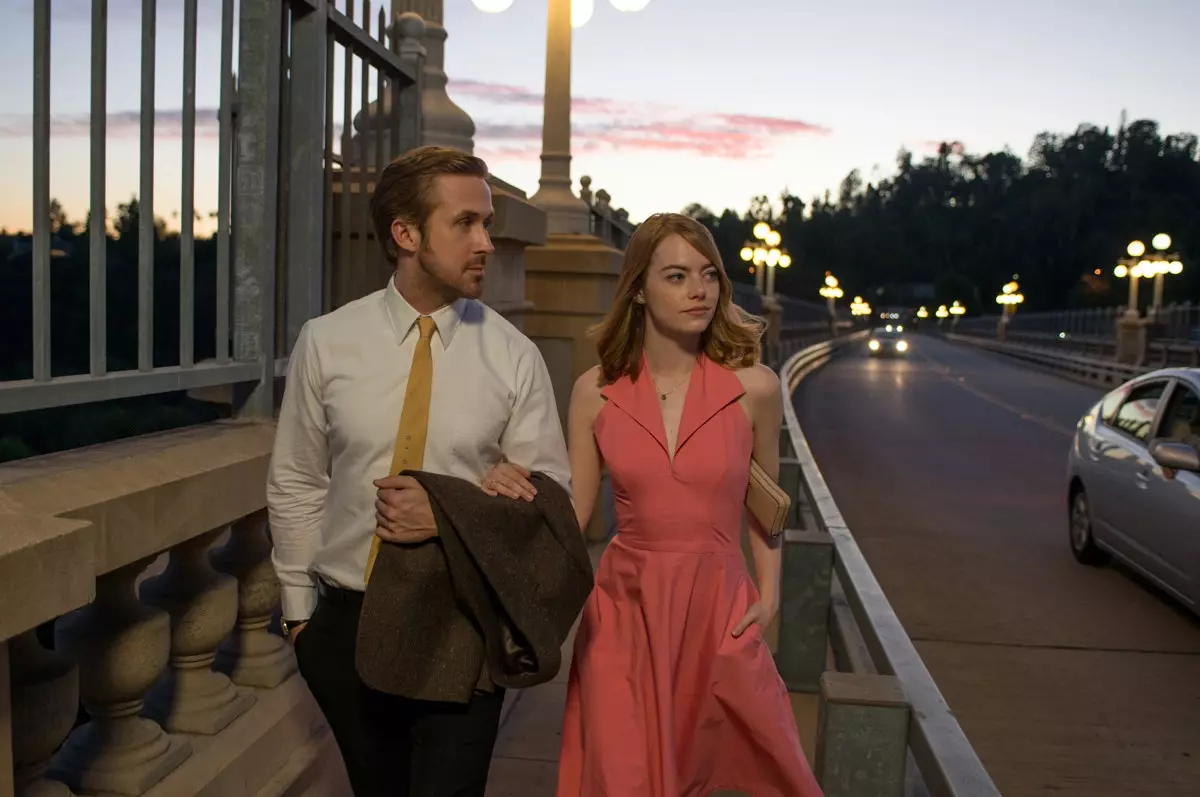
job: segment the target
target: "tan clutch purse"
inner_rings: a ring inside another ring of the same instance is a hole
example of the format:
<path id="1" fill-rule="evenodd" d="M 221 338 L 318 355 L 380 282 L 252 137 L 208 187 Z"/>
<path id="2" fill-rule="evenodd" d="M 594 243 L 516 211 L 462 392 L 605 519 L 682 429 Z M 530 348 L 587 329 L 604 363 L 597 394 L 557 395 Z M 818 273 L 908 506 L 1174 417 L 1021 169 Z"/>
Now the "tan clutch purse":
<path id="1" fill-rule="evenodd" d="M 791 498 L 752 457 L 750 467 L 750 475 L 745 504 L 750 513 L 771 538 L 782 532 L 791 502 Z"/>

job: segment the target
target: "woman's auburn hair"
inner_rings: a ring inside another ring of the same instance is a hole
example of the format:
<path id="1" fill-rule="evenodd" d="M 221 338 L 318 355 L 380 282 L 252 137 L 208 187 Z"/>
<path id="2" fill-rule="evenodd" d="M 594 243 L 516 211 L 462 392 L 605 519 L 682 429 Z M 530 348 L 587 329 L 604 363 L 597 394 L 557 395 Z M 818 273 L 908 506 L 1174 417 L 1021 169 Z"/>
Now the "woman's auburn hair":
<path id="1" fill-rule="evenodd" d="M 766 324 L 762 319 L 748 313 L 732 301 L 732 284 L 726 273 L 718 250 L 710 231 L 698 221 L 682 214 L 660 213 L 649 217 L 637 227 L 627 246 L 612 306 L 602 321 L 589 331 L 597 342 L 602 384 L 611 384 L 625 375 L 636 381 L 640 370 L 645 330 L 645 306 L 634 300 L 644 286 L 646 275 L 654 253 L 662 242 L 673 235 L 678 235 L 718 269 L 719 295 L 713 319 L 702 335 L 701 350 L 715 362 L 728 368 L 744 368 L 756 364 L 760 358 L 760 339 Z"/>

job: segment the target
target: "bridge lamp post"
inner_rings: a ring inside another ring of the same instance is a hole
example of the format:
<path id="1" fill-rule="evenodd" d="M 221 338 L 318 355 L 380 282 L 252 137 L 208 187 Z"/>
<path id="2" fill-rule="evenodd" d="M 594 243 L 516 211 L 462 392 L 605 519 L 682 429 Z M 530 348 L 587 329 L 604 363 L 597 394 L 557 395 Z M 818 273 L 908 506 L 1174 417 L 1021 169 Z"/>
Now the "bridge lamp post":
<path id="1" fill-rule="evenodd" d="M 998 336 L 1001 341 L 1005 339 L 1007 326 L 1016 310 L 1018 305 L 1024 302 L 1024 296 L 1020 292 L 1016 275 L 1014 275 L 1013 280 L 1003 286 L 1001 292 L 996 298 L 996 302 L 1003 306 L 1004 310 L 998 326 Z"/>
<path id="2" fill-rule="evenodd" d="M 775 297 L 775 267 L 787 268 L 791 265 L 792 259 L 785 249 L 781 249 L 781 233 L 772 229 L 768 223 L 760 221 L 756 223 L 752 231 L 755 240 L 745 242 L 740 252 L 741 259 L 750 264 L 749 268 L 754 275 L 756 288 L 760 294 L 769 297 Z"/>
<path id="3" fill-rule="evenodd" d="M 940 305 L 935 312 L 935 316 L 939 319 L 939 327 L 942 321 L 950 315 L 949 311 L 946 305 Z"/>
<path id="4" fill-rule="evenodd" d="M 872 309 L 870 305 L 860 296 L 856 296 L 851 304 L 851 310 L 852 316 L 859 318 L 863 318 L 871 315 Z"/>
<path id="5" fill-rule="evenodd" d="M 547 47 L 544 102 L 543 139 L 539 189 L 529 200 L 547 213 L 547 231 L 551 234 L 587 234 L 590 230 L 590 207 L 572 191 L 570 173 L 571 151 L 571 61 L 572 27 L 581 27 L 591 20 L 596 0 L 548 0 Z M 513 0 L 472 0 L 476 8 L 487 13 L 501 13 L 511 7 Z M 650 0 L 609 0 L 618 11 L 635 12 L 645 8 Z"/>
<path id="6" fill-rule="evenodd" d="M 926 319 L 929 317 L 929 313 L 926 307 L 921 306 L 918 310 L 916 315 L 918 319 Z"/>
<path id="7" fill-rule="evenodd" d="M 949 314 L 952 316 L 951 329 L 953 330 L 956 328 L 959 318 L 966 313 L 966 308 L 958 300 L 954 300 L 952 304 L 948 309 Z"/>
<path id="8" fill-rule="evenodd" d="M 826 298 L 830 317 L 831 336 L 837 337 L 837 320 L 835 302 L 845 294 L 840 287 L 837 278 L 827 271 L 824 281 L 824 285 L 820 288 L 819 292 L 822 297 Z"/>
<path id="9" fill-rule="evenodd" d="M 1153 318 L 1157 318 L 1161 310 L 1164 286 L 1165 274 L 1179 275 L 1183 270 L 1183 265 L 1176 253 L 1168 253 L 1172 240 L 1168 234 L 1162 233 L 1155 235 L 1151 242 L 1156 252 L 1147 255 L 1144 243 L 1139 240 L 1132 241 L 1127 247 L 1128 258 L 1121 258 L 1113 273 L 1119 278 L 1130 278 L 1129 298 L 1126 315 L 1132 318 L 1138 316 L 1138 279 L 1153 277 L 1155 281 L 1153 299 L 1149 314 Z"/>

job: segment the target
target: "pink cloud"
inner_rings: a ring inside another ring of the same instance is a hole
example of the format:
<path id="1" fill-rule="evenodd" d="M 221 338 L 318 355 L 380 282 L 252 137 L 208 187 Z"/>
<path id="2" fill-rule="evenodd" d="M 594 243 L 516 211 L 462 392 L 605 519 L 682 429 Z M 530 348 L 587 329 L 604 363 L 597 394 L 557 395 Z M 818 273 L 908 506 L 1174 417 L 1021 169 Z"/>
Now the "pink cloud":
<path id="1" fill-rule="evenodd" d="M 830 128 L 803 120 L 781 117 L 731 113 L 697 113 L 659 104 L 651 105 L 604 98 L 575 97 L 572 102 L 573 122 L 572 148 L 575 153 L 634 150 L 684 153 L 708 157 L 740 159 L 768 155 L 778 136 L 829 135 Z M 537 124 L 495 124 L 483 122 L 477 125 L 477 145 L 480 151 L 494 157 L 536 157 L 540 152 L 541 125 Z M 453 80 L 449 87 L 451 94 L 474 98 L 493 105 L 542 108 L 542 94 L 519 86 L 470 80 Z"/>

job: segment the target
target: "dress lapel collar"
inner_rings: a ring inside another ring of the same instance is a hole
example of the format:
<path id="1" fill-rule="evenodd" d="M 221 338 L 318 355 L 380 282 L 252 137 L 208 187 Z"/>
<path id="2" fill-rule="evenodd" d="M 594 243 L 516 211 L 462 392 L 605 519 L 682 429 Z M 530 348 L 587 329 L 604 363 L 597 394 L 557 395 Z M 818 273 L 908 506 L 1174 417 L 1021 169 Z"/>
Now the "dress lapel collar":
<path id="1" fill-rule="evenodd" d="M 735 373 L 702 355 L 688 385 L 675 446 L 676 457 L 689 438 L 719 412 L 731 403 L 738 400 L 745 392 L 740 380 Z M 602 395 L 650 433 L 670 458 L 670 453 L 659 400 L 644 360 L 636 382 L 626 375 L 601 389 Z"/>
<path id="2" fill-rule="evenodd" d="M 738 400 L 745 392 L 740 380 L 733 371 L 716 363 L 703 354 L 692 376 L 688 394 L 683 410 L 676 442 L 676 456 L 690 437 L 719 412 L 731 403 Z"/>

